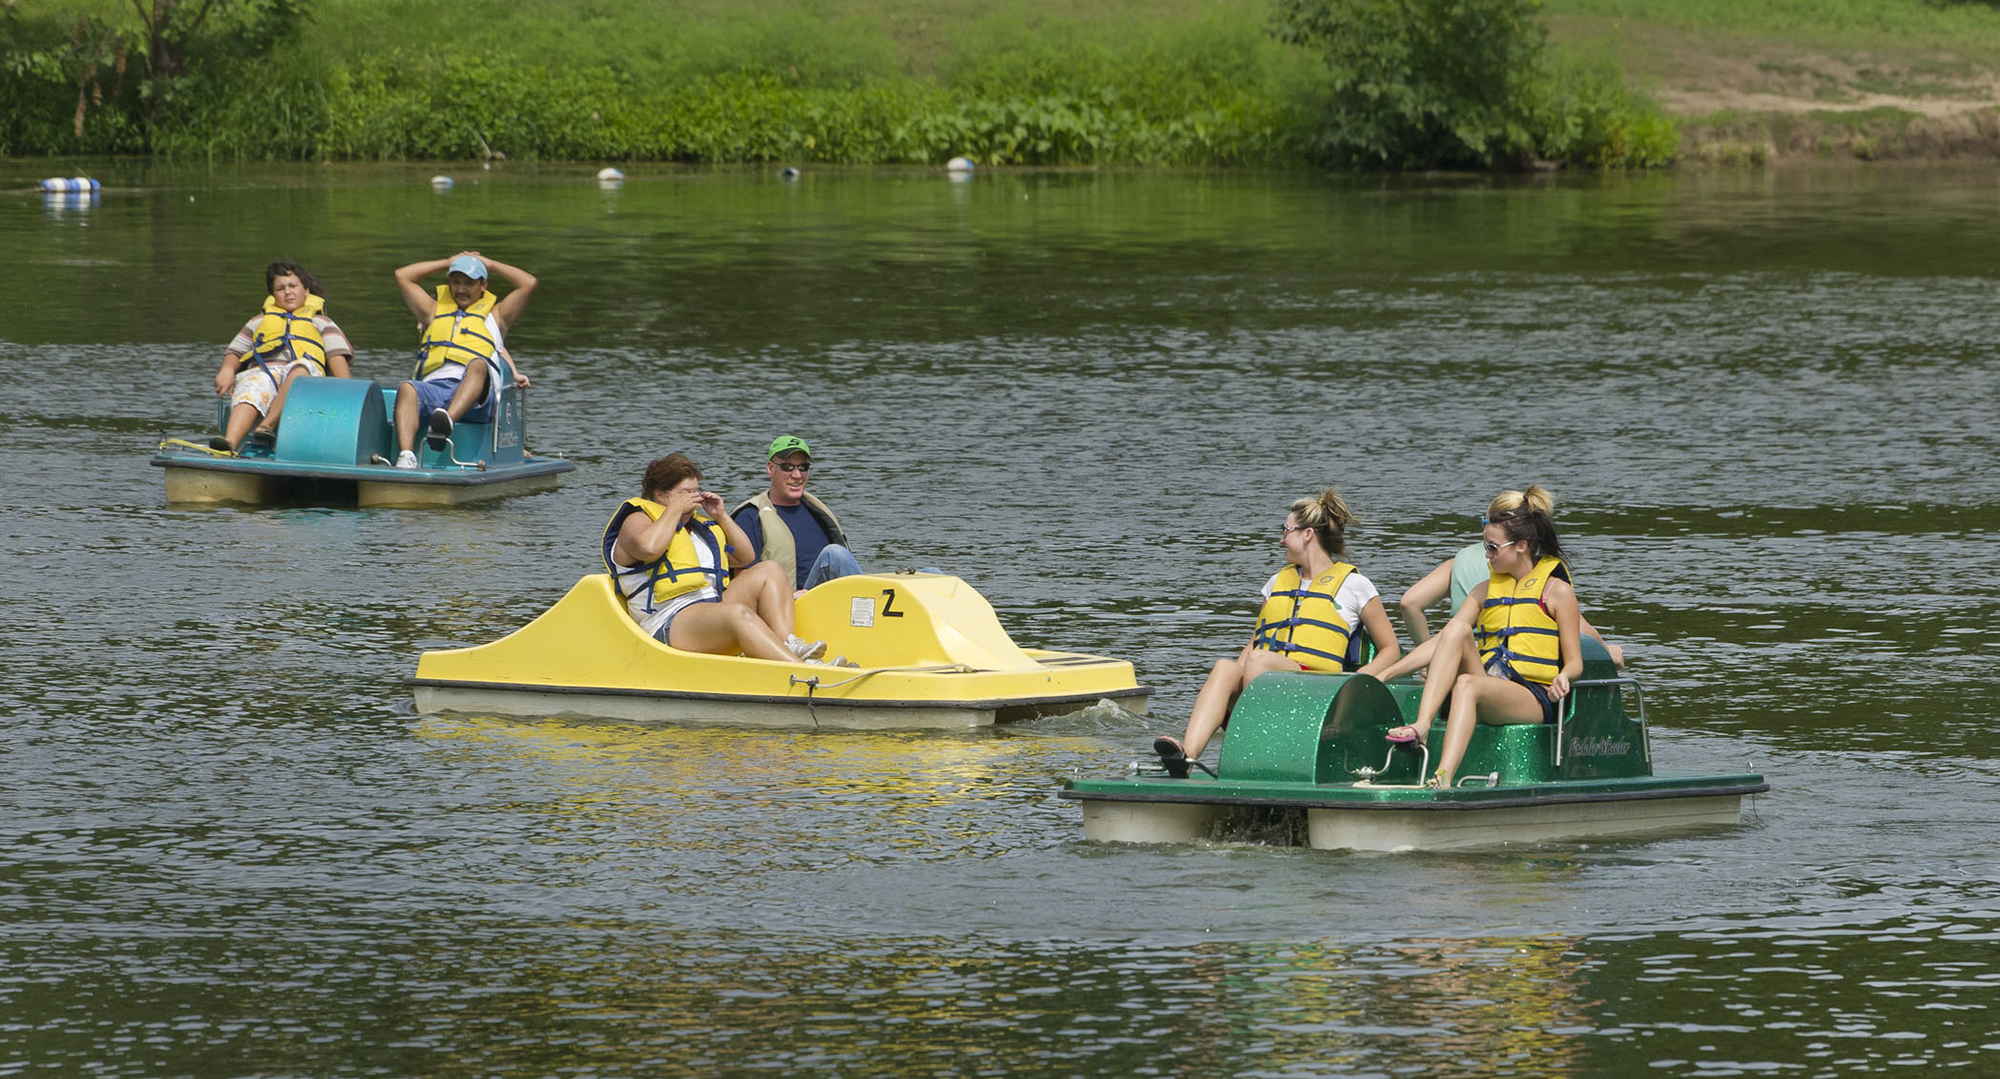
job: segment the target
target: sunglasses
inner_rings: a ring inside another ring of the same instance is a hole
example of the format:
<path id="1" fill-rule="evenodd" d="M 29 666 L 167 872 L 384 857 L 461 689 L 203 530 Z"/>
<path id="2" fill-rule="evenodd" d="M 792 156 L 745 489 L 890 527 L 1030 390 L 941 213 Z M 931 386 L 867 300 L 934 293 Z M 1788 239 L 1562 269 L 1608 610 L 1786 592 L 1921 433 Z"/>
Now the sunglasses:
<path id="1" fill-rule="evenodd" d="M 1511 546 L 1522 541 L 1516 540 L 1499 544 L 1495 544 L 1491 542 L 1485 542 L 1482 544 L 1485 554 L 1489 558 L 1498 552 L 1500 549 Z"/>
<path id="2" fill-rule="evenodd" d="M 789 473 L 796 472 L 801 474 L 809 473 L 812 467 L 811 463 L 807 461 L 798 463 L 778 462 L 772 462 L 773 466 L 781 471 Z"/>

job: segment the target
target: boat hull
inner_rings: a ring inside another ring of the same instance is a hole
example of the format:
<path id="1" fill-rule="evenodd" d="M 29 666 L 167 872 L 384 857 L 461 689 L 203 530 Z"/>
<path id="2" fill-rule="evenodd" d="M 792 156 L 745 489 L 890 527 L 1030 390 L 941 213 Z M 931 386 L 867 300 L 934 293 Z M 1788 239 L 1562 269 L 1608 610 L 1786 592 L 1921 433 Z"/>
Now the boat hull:
<path id="1" fill-rule="evenodd" d="M 1068 789 L 1061 796 L 1082 802 L 1085 839 L 1105 843 L 1185 843 L 1254 834 L 1294 836 L 1316 849 L 1388 852 L 1480 849 L 1519 844 L 1570 841 L 1729 826 L 1740 823 L 1742 797 L 1769 789 L 1760 776 L 1714 777 L 1656 777 L 1653 787 L 1586 794 L 1563 790 L 1509 791 L 1512 796 L 1468 804 L 1445 801 L 1406 803 L 1306 804 L 1304 800 L 1217 793 L 1212 801 L 1148 800 L 1136 797 L 1096 797 Z M 1295 817 L 1291 823 L 1274 823 L 1271 817 Z"/>
<path id="2" fill-rule="evenodd" d="M 168 503 L 266 505 L 298 502 L 355 504 L 362 507 L 385 506 L 433 507 L 458 505 L 537 492 L 559 486 L 561 474 L 574 469 L 572 462 L 552 459 L 506 468 L 475 470 L 393 470 L 402 474 L 384 476 L 385 466 L 305 467 L 264 459 L 202 459 L 191 454 L 163 453 L 150 462 L 166 471 L 166 496 Z"/>
<path id="3" fill-rule="evenodd" d="M 431 685 L 418 683 L 412 686 L 417 709 L 425 714 L 452 713 L 537 718 L 575 715 L 646 724 L 684 724 L 790 728 L 806 726 L 856 730 L 971 729 L 1000 723 L 1064 714 L 1109 701 L 1128 711 L 1145 712 L 1147 699 L 1143 692 L 1088 694 L 1082 697 L 976 703 L 848 702 L 806 702 L 800 699 L 764 699 L 724 694 L 705 696 L 661 692 L 613 693 L 584 690 L 536 691 L 500 686 Z"/>

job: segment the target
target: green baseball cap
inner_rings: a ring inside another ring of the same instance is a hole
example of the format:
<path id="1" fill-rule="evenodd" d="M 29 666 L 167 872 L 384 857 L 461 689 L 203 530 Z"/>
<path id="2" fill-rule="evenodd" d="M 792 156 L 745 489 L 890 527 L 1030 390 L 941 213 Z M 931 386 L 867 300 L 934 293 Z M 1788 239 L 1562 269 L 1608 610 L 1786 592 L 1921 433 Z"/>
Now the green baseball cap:
<path id="1" fill-rule="evenodd" d="M 785 435 L 774 439 L 769 448 L 767 459 L 774 459 L 792 452 L 803 452 L 809 459 L 813 456 L 810 448 L 805 441 L 795 436 Z"/>

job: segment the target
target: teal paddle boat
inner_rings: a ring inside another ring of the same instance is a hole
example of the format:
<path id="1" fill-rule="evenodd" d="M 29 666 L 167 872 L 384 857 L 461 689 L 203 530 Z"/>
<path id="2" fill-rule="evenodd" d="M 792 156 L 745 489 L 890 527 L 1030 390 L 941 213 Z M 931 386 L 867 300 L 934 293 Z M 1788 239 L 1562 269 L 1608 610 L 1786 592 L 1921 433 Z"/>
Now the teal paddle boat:
<path id="1" fill-rule="evenodd" d="M 1413 718 L 1422 686 L 1414 681 L 1387 683 L 1359 674 L 1268 673 L 1251 681 L 1232 712 L 1214 773 L 1193 772 L 1182 779 L 1148 767 L 1127 778 L 1071 780 L 1058 794 L 1082 804 L 1086 839 L 1101 842 L 1172 843 L 1242 837 L 1320 848 L 1383 851 L 1458 849 L 1737 824 L 1743 797 L 1770 789 L 1761 774 L 1655 774 L 1643 696 L 1638 681 L 1620 674 L 1600 644 L 1585 637 L 1583 677 L 1575 682 L 1555 724 L 1478 726 L 1452 789 L 1429 789 L 1421 783 L 1444 740 L 1444 716 L 1434 722 L 1429 743 L 1387 743 L 1385 733 Z"/>
<path id="2" fill-rule="evenodd" d="M 442 506 L 520 494 L 556 486 L 559 475 L 575 468 L 572 461 L 530 454 L 525 447 L 525 393 L 510 384 L 502 386 L 488 423 L 458 422 L 447 437 L 418 439 L 418 469 L 396 469 L 393 406 L 398 383 L 324 377 L 302 378 L 292 384 L 273 446 L 246 446 L 236 455 L 191 440 L 165 439 L 150 463 L 164 469 L 169 503 L 353 502 L 359 505 Z M 217 430 L 227 422 L 228 401 L 218 403 Z"/>

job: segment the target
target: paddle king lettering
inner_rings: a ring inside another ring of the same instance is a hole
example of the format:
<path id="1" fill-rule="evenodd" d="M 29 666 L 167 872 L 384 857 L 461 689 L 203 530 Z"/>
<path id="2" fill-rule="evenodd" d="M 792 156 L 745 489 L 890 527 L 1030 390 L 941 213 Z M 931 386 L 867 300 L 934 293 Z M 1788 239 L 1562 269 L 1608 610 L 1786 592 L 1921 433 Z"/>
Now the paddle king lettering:
<path id="1" fill-rule="evenodd" d="M 1632 750 L 1631 739 L 1616 739 L 1606 736 L 1591 738 L 1572 736 L 1566 754 L 1572 758 L 1619 756 L 1629 754 Z"/>

